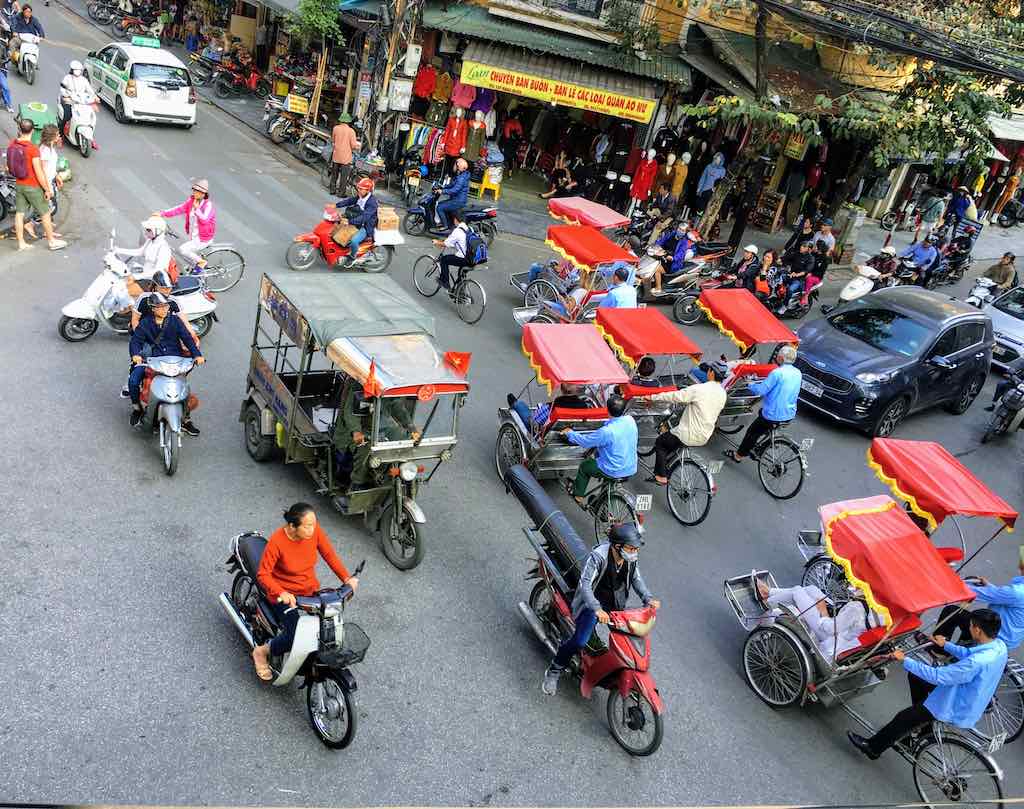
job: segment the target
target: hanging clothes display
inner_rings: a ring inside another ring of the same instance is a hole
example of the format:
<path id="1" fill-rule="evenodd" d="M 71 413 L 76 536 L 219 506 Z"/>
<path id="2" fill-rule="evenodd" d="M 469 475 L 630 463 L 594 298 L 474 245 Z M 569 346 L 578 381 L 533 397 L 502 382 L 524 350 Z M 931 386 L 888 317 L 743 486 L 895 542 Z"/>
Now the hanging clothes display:
<path id="1" fill-rule="evenodd" d="M 461 116 L 452 115 L 449 119 L 446 127 L 444 131 L 444 150 L 446 155 L 450 157 L 455 157 L 460 155 L 464 151 L 466 147 L 468 128 L 468 124 L 465 118 Z"/>
<path id="2" fill-rule="evenodd" d="M 475 98 L 470 106 L 470 112 L 480 111 L 484 112 L 485 116 L 491 112 L 494 107 L 494 102 L 496 97 L 493 90 L 486 88 L 476 88 Z"/>
<path id="3" fill-rule="evenodd" d="M 652 145 L 659 156 L 665 156 L 669 153 L 673 153 L 677 151 L 679 141 L 677 133 L 670 127 L 664 125 L 656 134 Z"/>
<path id="4" fill-rule="evenodd" d="M 460 81 L 456 81 L 452 87 L 451 96 L 451 103 L 455 106 L 469 109 L 475 100 L 477 93 L 476 87 L 464 84 Z"/>
<path id="5" fill-rule="evenodd" d="M 466 139 L 465 152 L 465 158 L 472 164 L 481 159 L 481 153 L 483 150 L 486 137 L 486 127 L 482 119 L 482 112 L 480 120 L 473 120 L 468 123 L 468 131 Z"/>
<path id="6" fill-rule="evenodd" d="M 493 107 L 488 111 L 487 111 L 484 118 L 487 136 L 489 138 L 493 137 L 497 128 L 497 115 L 496 111 Z"/>
<path id="7" fill-rule="evenodd" d="M 453 80 L 446 71 L 438 76 L 432 95 L 433 100 L 447 103 L 451 95 L 453 84 Z"/>
<path id="8" fill-rule="evenodd" d="M 650 195 L 651 189 L 658 171 L 658 164 L 656 160 L 650 159 L 644 159 L 640 164 L 633 175 L 632 184 L 630 190 L 630 195 L 634 200 L 645 201 Z"/>
<path id="9" fill-rule="evenodd" d="M 434 99 L 431 102 L 425 116 L 425 121 L 430 124 L 437 126 L 444 126 L 448 112 L 448 103 Z"/>
<path id="10" fill-rule="evenodd" d="M 681 204 L 683 191 L 686 183 L 689 171 L 689 163 L 691 156 L 687 151 L 675 164 L 673 168 L 671 187 L 671 192 Z"/>
<path id="11" fill-rule="evenodd" d="M 673 173 L 673 167 L 667 164 L 659 164 L 656 174 L 653 187 L 654 191 L 663 184 L 670 187 Z"/>
<path id="12" fill-rule="evenodd" d="M 415 80 L 413 88 L 413 95 L 420 98 L 428 98 L 433 92 L 436 86 L 437 80 L 437 73 L 435 68 L 429 64 L 424 64 L 420 67 Z"/>

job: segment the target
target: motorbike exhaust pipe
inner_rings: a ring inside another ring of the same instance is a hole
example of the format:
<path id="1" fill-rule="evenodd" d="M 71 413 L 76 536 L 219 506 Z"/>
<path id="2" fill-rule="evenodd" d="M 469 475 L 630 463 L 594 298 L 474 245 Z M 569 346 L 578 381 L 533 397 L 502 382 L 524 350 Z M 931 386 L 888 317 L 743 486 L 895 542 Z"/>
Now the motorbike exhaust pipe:
<path id="1" fill-rule="evenodd" d="M 527 622 L 538 638 L 542 642 L 552 655 L 557 654 L 557 649 L 548 637 L 539 619 L 533 610 L 524 602 L 520 601 L 517 605 L 519 611 L 523 618 Z"/>
<path id="2" fill-rule="evenodd" d="M 219 602 L 239 632 L 247 642 L 251 648 L 255 648 L 255 643 L 251 632 L 226 593 L 221 593 L 219 597 Z"/>

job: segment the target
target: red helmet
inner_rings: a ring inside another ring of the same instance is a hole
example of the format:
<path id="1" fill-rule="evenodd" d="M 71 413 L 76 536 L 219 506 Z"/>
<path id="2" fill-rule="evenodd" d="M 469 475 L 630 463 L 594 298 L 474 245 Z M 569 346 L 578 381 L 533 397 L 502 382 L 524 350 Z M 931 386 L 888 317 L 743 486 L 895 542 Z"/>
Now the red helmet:
<path id="1" fill-rule="evenodd" d="M 372 192 L 374 189 L 374 183 L 369 177 L 364 177 L 358 181 L 357 186 L 357 190 Z"/>

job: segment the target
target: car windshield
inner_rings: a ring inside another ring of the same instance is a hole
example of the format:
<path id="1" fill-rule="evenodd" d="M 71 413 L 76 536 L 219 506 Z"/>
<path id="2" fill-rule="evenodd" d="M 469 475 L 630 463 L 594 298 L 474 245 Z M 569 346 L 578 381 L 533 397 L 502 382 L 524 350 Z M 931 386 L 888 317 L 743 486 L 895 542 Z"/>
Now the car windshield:
<path id="1" fill-rule="evenodd" d="M 1000 311 L 1019 319 L 1024 320 L 1024 288 L 1019 287 L 1014 289 L 993 303 L 993 306 Z"/>
<path id="2" fill-rule="evenodd" d="M 882 351 L 908 357 L 916 355 L 931 339 L 931 332 L 926 326 L 898 312 L 886 309 L 872 308 L 858 308 L 840 313 L 830 319 L 831 325 L 843 333 L 860 340 Z"/>
<path id="3" fill-rule="evenodd" d="M 415 396 L 385 397 L 379 400 L 382 408 L 378 425 L 378 430 L 374 444 L 380 444 L 413 440 L 412 432 L 422 433 L 421 442 L 429 444 L 432 440 L 453 441 L 455 436 L 455 424 L 458 396 L 451 394 L 443 394 L 426 401 L 421 401 Z"/>
<path id="4" fill-rule="evenodd" d="M 191 83 L 186 69 L 178 67 L 153 64 L 137 63 L 132 66 L 131 78 L 151 84 L 163 85 L 171 89 L 188 87 Z"/>

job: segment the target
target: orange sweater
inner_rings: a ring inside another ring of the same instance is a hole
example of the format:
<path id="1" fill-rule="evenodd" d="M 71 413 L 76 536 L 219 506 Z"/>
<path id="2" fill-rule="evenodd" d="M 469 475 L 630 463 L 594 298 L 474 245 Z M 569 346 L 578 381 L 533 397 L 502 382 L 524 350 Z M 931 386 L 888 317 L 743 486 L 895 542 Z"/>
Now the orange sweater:
<path id="1" fill-rule="evenodd" d="M 282 592 L 288 592 L 294 595 L 311 595 L 321 588 L 314 572 L 318 553 L 322 556 L 332 570 L 344 583 L 351 575 L 336 553 L 329 539 L 318 524 L 312 537 L 307 540 L 296 541 L 289 538 L 282 527 L 276 530 L 270 537 L 261 559 L 257 579 L 273 604 Z"/>

